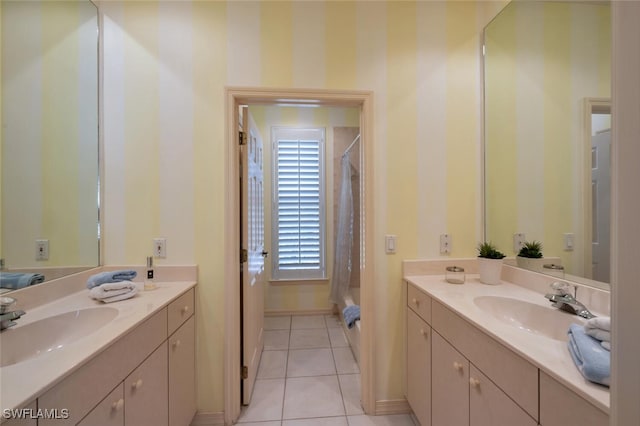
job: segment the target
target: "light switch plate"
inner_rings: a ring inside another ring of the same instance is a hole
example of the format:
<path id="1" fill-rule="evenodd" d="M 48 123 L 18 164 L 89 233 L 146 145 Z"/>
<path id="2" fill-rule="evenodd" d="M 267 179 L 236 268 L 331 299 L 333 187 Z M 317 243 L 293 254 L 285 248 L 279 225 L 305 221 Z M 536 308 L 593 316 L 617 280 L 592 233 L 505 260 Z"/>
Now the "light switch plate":
<path id="1" fill-rule="evenodd" d="M 385 238 L 385 250 L 386 254 L 394 254 L 396 253 L 397 245 L 397 236 L 395 235 L 386 235 Z"/>
<path id="2" fill-rule="evenodd" d="M 523 247 L 526 240 L 525 234 L 523 233 L 514 233 L 513 236 L 513 247 L 514 253 L 518 254 L 519 253 L 521 248 Z"/>
<path id="3" fill-rule="evenodd" d="M 451 238 L 450 234 L 441 234 L 440 237 L 440 253 L 443 254 L 450 254 L 451 252 Z"/>
<path id="4" fill-rule="evenodd" d="M 38 261 L 44 261 L 49 259 L 49 240 L 45 239 L 39 239 L 37 240 L 36 241 L 36 253 L 35 260 Z"/>
<path id="5" fill-rule="evenodd" d="M 564 235 L 563 233 L 564 250 L 567 251 L 573 251 L 574 249 L 574 234 L 572 233 L 565 233 Z"/>
<path id="6" fill-rule="evenodd" d="M 155 238 L 153 241 L 153 256 L 157 258 L 166 258 L 166 238 Z"/>

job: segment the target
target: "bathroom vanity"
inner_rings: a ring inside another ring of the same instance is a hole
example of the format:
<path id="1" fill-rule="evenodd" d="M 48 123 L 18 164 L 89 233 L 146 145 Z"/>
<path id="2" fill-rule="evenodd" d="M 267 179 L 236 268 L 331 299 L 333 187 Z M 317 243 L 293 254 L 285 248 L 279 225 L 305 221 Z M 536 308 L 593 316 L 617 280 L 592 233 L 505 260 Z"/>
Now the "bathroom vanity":
<path id="1" fill-rule="evenodd" d="M 463 285 L 448 285 L 443 275 L 405 276 L 407 303 L 406 315 L 407 327 L 407 399 L 421 426 L 458 425 L 487 426 L 608 426 L 609 389 L 584 380 L 574 365 L 566 348 L 568 327 L 572 322 L 581 323 L 583 319 L 552 309 L 540 293 L 505 282 L 497 286 L 483 285 L 473 276 Z"/>
<path id="2" fill-rule="evenodd" d="M 23 318 L 30 321 L 2 333 L 17 333 L 24 327 L 58 316 L 60 312 L 80 312 L 99 309 L 113 309 L 117 311 L 109 321 L 96 327 L 95 331 L 39 355 L 25 357 L 0 368 L 2 410 L 30 408 L 26 415 L 36 418 L 3 420 L 3 425 L 151 425 L 155 426 L 166 425 L 184 426 L 190 423 L 196 411 L 195 386 L 195 282 L 156 283 L 156 290 L 139 292 L 134 298 L 104 305 L 89 298 L 85 289 L 27 312 Z M 53 321 L 50 328 L 54 331 L 56 325 Z"/>

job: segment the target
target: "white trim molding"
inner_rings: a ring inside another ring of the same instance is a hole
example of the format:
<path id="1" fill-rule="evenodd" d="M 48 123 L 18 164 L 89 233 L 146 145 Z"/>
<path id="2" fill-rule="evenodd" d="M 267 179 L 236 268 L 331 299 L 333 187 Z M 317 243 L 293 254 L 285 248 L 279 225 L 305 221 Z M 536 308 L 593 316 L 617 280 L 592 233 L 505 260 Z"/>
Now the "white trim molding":
<path id="1" fill-rule="evenodd" d="M 406 414 L 412 414 L 411 407 L 406 399 L 399 399 L 397 400 L 382 400 L 376 401 L 375 415 L 383 415 Z"/>
<path id="2" fill-rule="evenodd" d="M 190 426 L 213 426 L 224 425 L 224 412 L 198 412 L 194 417 L 191 422 Z"/>

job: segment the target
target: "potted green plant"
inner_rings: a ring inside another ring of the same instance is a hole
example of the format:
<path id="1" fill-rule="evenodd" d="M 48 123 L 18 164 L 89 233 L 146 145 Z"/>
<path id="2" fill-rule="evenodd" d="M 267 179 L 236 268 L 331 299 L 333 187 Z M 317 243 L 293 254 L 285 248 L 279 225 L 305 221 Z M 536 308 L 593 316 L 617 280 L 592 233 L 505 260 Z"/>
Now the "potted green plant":
<path id="1" fill-rule="evenodd" d="M 501 283 L 501 275 L 503 259 L 506 256 L 501 252 L 490 242 L 486 242 L 478 244 L 478 255 L 479 267 L 480 281 L 485 284 L 496 285 Z"/>
<path id="2" fill-rule="evenodd" d="M 534 241 L 526 242 L 525 241 L 516 258 L 517 266 L 527 269 L 541 272 L 544 261 L 542 251 L 542 244 L 538 241 Z"/>

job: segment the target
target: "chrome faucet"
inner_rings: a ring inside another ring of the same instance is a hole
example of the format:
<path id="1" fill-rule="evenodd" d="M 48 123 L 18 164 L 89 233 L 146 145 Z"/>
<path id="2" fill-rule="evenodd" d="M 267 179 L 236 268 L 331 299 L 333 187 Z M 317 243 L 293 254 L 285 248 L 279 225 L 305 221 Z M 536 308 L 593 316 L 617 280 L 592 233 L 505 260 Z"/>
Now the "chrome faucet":
<path id="1" fill-rule="evenodd" d="M 8 328 L 17 324 L 13 321 L 26 314 L 24 310 L 20 310 L 8 311 L 9 307 L 16 303 L 16 299 L 9 297 L 0 297 L 0 331 Z"/>
<path id="2" fill-rule="evenodd" d="M 577 291 L 577 288 L 564 281 L 558 281 L 551 284 L 551 287 L 556 293 L 546 294 L 544 297 L 553 302 L 552 306 L 575 315 L 588 319 L 595 317 L 583 304 L 576 299 L 575 295 Z M 573 286 L 574 293 L 572 296 L 570 290 Z"/>

